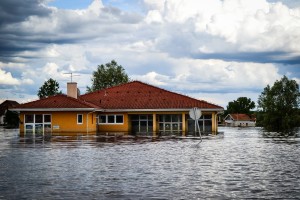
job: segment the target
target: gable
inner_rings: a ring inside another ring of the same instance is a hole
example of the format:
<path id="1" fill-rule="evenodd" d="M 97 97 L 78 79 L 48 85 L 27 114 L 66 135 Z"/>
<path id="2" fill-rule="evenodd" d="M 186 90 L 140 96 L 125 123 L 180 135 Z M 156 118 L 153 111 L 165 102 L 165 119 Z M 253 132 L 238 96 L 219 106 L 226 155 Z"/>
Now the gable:
<path id="1" fill-rule="evenodd" d="M 225 118 L 224 120 L 230 120 L 228 121 L 234 120 L 229 113 Z"/>

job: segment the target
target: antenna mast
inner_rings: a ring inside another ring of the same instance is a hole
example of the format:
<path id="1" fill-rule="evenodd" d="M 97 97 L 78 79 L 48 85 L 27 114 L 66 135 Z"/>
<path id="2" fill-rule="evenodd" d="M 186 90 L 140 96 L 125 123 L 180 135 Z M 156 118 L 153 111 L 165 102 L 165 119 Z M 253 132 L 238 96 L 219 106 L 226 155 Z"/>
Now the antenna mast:
<path id="1" fill-rule="evenodd" d="M 72 84 L 73 81 L 72 80 L 73 76 L 81 76 L 79 75 L 74 74 L 71 72 L 69 73 L 63 73 L 66 74 L 70 74 L 71 82 Z"/>

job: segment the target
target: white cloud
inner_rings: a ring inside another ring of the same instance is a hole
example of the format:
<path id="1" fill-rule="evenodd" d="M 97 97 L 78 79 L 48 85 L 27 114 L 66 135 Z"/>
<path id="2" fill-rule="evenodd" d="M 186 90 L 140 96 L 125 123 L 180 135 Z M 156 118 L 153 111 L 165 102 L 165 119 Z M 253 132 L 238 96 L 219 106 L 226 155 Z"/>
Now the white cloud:
<path id="1" fill-rule="evenodd" d="M 166 0 L 164 4 L 154 4 L 149 1 L 144 2 L 154 9 L 149 11 L 146 19 L 151 22 L 154 21 L 165 22 L 165 25 L 175 23 L 180 24 L 182 29 L 186 29 L 190 32 L 201 34 L 206 34 L 207 36 L 223 38 L 226 43 L 223 43 L 221 47 L 225 45 L 230 45 L 237 51 L 291 51 L 300 51 L 299 43 L 300 39 L 300 28 L 299 8 L 291 9 L 281 3 L 269 3 L 265 0 L 245 0 L 241 1 L 237 0 L 213 0 L 208 2 L 204 0 L 190 1 Z M 222 51 L 219 46 L 212 45 L 209 52 L 218 52 Z M 203 44 L 197 47 L 202 53 Z M 169 33 L 182 30 L 169 30 Z M 194 38 L 190 38 L 192 43 Z M 174 37 L 173 33 L 170 37 Z M 218 49 L 211 49 L 213 47 Z"/>
<path id="2" fill-rule="evenodd" d="M 150 24 L 153 23 L 162 23 L 163 21 L 162 17 L 159 11 L 157 10 L 150 10 L 147 15 L 145 19 L 146 23 Z"/>
<path id="3" fill-rule="evenodd" d="M 48 15 L 31 15 L 15 23 L 7 24 L 0 32 L 9 41 L 7 45 L 11 50 L 11 44 L 17 51 L 1 57 L 0 63 L 1 75 L 0 79 L 10 80 L 12 85 L 17 85 L 19 90 L 24 83 L 31 87 L 21 88 L 35 93 L 42 83 L 50 78 L 56 79 L 64 91 L 66 82 L 70 80 L 69 75 L 63 74 L 70 72 L 81 75 L 74 79 L 84 92 L 85 86 L 91 84 L 90 78 L 97 65 L 107 63 L 114 59 L 123 66 L 132 79 L 137 79 L 172 90 L 193 95 L 203 95 L 210 101 L 223 102 L 236 94 L 254 94 L 268 84 L 272 84 L 276 80 L 289 71 L 286 66 L 273 63 L 282 62 L 298 62 L 300 53 L 300 8 L 290 8 L 280 3 L 271 4 L 264 0 L 144 0 L 145 8 L 145 13 L 136 14 L 117 8 L 104 6 L 100 0 L 94 0 L 88 8 L 80 10 L 50 8 Z M 295 70 L 288 75 L 299 81 L 299 73 L 293 74 Z M 222 94 L 228 94 L 228 98 L 222 98 Z M 6 54 L 8 51 L 2 50 Z"/>
<path id="4" fill-rule="evenodd" d="M 1 69 L 0 70 L 0 84 L 3 85 L 19 85 L 20 83 L 20 81 L 18 79 L 14 78 L 10 72 L 7 72 Z"/>

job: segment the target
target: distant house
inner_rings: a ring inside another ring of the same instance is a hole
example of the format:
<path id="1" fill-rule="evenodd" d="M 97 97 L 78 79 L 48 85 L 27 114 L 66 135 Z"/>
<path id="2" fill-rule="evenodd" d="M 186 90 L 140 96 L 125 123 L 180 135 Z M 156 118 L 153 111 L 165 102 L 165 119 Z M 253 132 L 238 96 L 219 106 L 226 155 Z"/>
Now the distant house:
<path id="1" fill-rule="evenodd" d="M 0 104 L 0 125 L 4 125 L 5 123 L 5 118 L 6 112 L 7 112 L 9 108 L 13 108 L 17 106 L 18 104 L 19 106 L 19 103 L 15 101 L 11 100 L 5 100 L 4 102 Z"/>
<path id="2" fill-rule="evenodd" d="M 240 114 L 228 114 L 225 118 L 225 124 L 226 126 L 241 127 L 252 127 L 256 125 L 256 119 L 254 115 Z"/>
<path id="3" fill-rule="evenodd" d="M 66 133 L 107 134 L 112 133 L 131 134 L 148 133 L 152 134 L 167 133 L 181 133 L 185 135 L 191 132 L 195 132 L 195 121 L 189 118 L 189 109 L 196 107 L 202 111 L 202 115 L 198 122 L 202 132 L 216 133 L 218 130 L 218 116 L 224 109 L 217 105 L 166 90 L 138 81 L 134 81 L 128 83 L 82 95 L 77 95 L 77 84 L 73 82 L 67 84 L 67 95 L 62 94 L 19 105 L 15 110 L 19 112 L 21 121 L 20 128 L 20 135 L 30 133 L 48 133 L 57 134 Z"/>

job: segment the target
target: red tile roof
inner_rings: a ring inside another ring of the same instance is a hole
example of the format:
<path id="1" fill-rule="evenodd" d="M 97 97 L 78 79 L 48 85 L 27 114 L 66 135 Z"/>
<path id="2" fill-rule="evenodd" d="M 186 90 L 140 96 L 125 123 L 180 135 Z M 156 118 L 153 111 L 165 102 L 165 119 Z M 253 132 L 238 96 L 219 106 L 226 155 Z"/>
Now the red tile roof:
<path id="1" fill-rule="evenodd" d="M 234 119 L 232 120 L 245 121 L 254 121 L 256 120 L 255 117 L 256 116 L 244 114 L 230 114 L 230 116 Z"/>
<path id="2" fill-rule="evenodd" d="M 78 108 L 85 109 L 92 108 L 96 108 L 98 107 L 88 102 L 86 102 L 82 100 L 73 98 L 66 95 L 60 94 L 61 95 L 50 96 L 50 97 L 38 100 L 23 104 L 19 104 L 21 105 L 15 107 L 16 110 L 21 109 L 37 109 L 35 108 L 42 109 L 53 109 L 62 108 L 60 109 L 67 108 Z"/>
<path id="3" fill-rule="evenodd" d="M 195 107 L 203 109 L 212 109 L 223 110 L 222 107 L 202 100 L 198 100 L 193 98 L 169 91 L 138 81 L 134 81 L 129 83 L 124 84 L 86 94 L 82 95 L 77 99 L 63 95 L 57 95 L 23 104 L 21 104 L 15 108 L 15 110 L 38 109 L 72 109 L 76 108 L 85 109 L 156 109 L 189 109 Z"/>
<path id="4" fill-rule="evenodd" d="M 206 109 L 219 109 L 223 110 L 222 107 L 202 100 L 198 100 L 193 98 L 176 93 L 165 90 L 139 81 L 134 81 L 129 83 L 128 83 L 94 92 L 90 93 L 80 96 L 80 98 L 104 109 L 189 109 L 195 107 Z"/>

